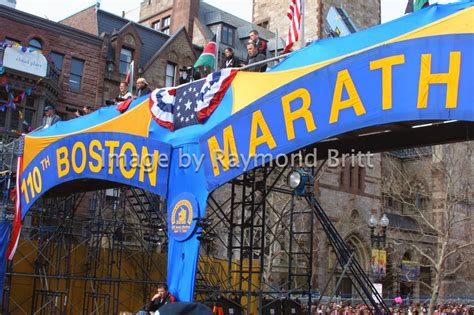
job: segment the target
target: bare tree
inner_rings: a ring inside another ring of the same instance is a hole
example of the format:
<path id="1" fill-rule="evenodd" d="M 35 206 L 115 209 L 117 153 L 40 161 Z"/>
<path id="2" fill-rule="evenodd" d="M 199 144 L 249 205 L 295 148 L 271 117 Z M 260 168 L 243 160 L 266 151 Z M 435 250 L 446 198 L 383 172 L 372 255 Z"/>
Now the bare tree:
<path id="1" fill-rule="evenodd" d="M 383 193 L 392 200 L 400 215 L 408 217 L 416 223 L 416 229 L 410 233 L 400 230 L 391 232 L 391 238 L 395 244 L 404 245 L 412 249 L 423 261 L 422 267 L 429 267 L 433 276 L 432 283 L 420 282 L 430 289 L 431 295 L 429 310 L 431 315 L 437 303 L 444 280 L 461 272 L 467 272 L 474 267 L 472 260 L 473 240 L 473 230 L 472 189 L 473 171 L 472 142 L 460 143 L 406 151 L 386 155 L 383 180 Z"/>

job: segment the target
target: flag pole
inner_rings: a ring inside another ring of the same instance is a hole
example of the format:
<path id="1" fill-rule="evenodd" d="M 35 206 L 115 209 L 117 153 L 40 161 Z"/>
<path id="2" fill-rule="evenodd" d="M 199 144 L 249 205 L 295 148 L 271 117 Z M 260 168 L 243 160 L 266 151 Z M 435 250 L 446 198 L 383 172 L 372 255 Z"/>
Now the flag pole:
<path id="1" fill-rule="evenodd" d="M 304 47 L 305 47 L 305 36 L 304 32 L 305 24 L 305 5 L 304 0 L 301 0 L 301 22 L 302 20 L 301 27 L 301 45 L 300 49 Z"/>
<path id="2" fill-rule="evenodd" d="M 130 76 L 128 84 L 128 92 L 132 94 L 133 94 L 133 90 L 134 76 L 134 60 L 132 60 L 130 64 Z"/>
<path id="3" fill-rule="evenodd" d="M 219 52 L 220 36 L 222 25 L 221 23 L 220 27 L 218 27 L 216 35 L 216 51 L 215 62 L 215 66 L 214 71 L 217 71 L 218 69 L 218 61 L 220 53 Z"/>
<path id="4" fill-rule="evenodd" d="M 275 57 L 277 57 L 278 53 L 279 36 L 278 28 L 276 29 L 275 44 Z"/>

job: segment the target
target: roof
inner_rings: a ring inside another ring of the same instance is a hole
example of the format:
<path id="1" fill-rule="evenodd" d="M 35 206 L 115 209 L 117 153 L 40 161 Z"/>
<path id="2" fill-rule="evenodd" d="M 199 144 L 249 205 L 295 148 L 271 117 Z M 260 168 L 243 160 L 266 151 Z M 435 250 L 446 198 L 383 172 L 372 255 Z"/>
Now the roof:
<path id="1" fill-rule="evenodd" d="M 267 46 L 269 54 L 275 47 L 275 34 L 266 29 L 251 23 L 236 16 L 224 11 L 205 2 L 201 2 L 200 5 L 199 19 L 205 29 L 205 35 L 209 36 L 209 40 L 214 34 L 210 27 L 214 25 L 223 23 L 231 26 L 235 28 L 237 37 L 235 44 L 233 48 L 236 56 L 242 59 L 246 59 L 247 53 L 245 42 L 248 38 L 248 35 L 251 30 L 257 30 L 260 38 L 268 42 Z M 281 38 L 278 48 L 283 50 L 284 42 Z M 227 46 L 221 45 L 220 50 L 224 50 Z"/>
<path id="2" fill-rule="evenodd" d="M 184 33 L 185 38 L 188 40 L 190 47 L 194 48 L 190 40 L 186 30 L 184 26 L 183 26 L 174 34 L 173 34 L 165 44 L 161 46 L 159 50 L 155 52 L 151 58 L 146 62 L 148 63 L 142 64 L 142 65 L 145 71 L 149 68 L 156 58 L 158 58 L 165 49 L 182 33 Z"/>
<path id="3" fill-rule="evenodd" d="M 390 227 L 392 227 L 398 229 L 417 231 L 419 228 L 417 221 L 411 217 L 407 216 L 400 215 L 393 213 L 385 213 L 387 216 L 389 220 Z"/>
<path id="4" fill-rule="evenodd" d="M 140 37 L 142 44 L 140 59 L 140 65 L 145 65 L 153 56 L 168 40 L 170 36 L 145 26 L 113 14 L 103 10 L 99 9 L 97 13 L 98 35 L 99 35 L 105 32 L 111 34 L 119 32 L 130 24 L 136 29 Z"/>
<path id="5" fill-rule="evenodd" d="M 22 11 L 17 9 L 6 6 L 0 4 L 0 17 L 4 17 L 8 19 L 15 20 L 26 25 L 32 26 L 43 29 L 63 35 L 72 38 L 93 44 L 98 46 L 102 45 L 102 39 L 97 36 L 57 22 L 51 21 L 47 19 L 31 14 Z"/>
<path id="6" fill-rule="evenodd" d="M 394 151 L 389 152 L 390 155 L 397 158 L 402 159 L 414 159 L 424 157 L 428 157 L 432 156 L 432 147 L 421 147 L 417 148 L 412 148 Z"/>

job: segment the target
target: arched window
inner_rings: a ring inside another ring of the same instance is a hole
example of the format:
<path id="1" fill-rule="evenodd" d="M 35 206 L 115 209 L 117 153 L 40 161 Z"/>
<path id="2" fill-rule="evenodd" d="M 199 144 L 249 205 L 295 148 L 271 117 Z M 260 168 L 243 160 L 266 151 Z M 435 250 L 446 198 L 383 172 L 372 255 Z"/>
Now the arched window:
<path id="1" fill-rule="evenodd" d="M 34 38 L 30 40 L 28 45 L 30 46 L 28 47 L 35 51 L 40 50 L 42 50 L 42 44 L 41 40 L 37 39 L 38 38 Z"/>

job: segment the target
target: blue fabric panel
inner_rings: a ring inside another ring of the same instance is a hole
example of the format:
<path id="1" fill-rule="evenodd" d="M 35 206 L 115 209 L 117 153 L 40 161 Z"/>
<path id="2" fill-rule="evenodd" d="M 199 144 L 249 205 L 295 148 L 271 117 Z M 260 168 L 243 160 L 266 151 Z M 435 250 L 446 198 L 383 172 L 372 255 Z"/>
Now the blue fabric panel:
<path id="1" fill-rule="evenodd" d="M 168 254 L 168 274 L 167 272 L 169 290 L 180 301 L 192 301 L 193 297 L 194 287 L 200 244 L 195 233 L 188 239 L 182 242 L 175 240 L 168 230 L 169 241 Z M 175 197 L 184 192 L 193 194 L 197 201 L 199 206 L 199 213 L 200 217 L 205 217 L 205 212 L 208 194 L 205 188 L 205 178 L 203 169 L 198 167 L 198 163 L 194 163 L 188 167 L 179 167 L 180 155 L 188 154 L 189 156 L 200 157 L 201 153 L 198 143 L 191 143 L 175 148 L 172 153 L 168 195 L 168 211 L 171 211 Z"/>

